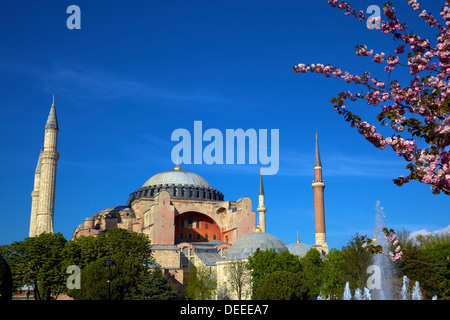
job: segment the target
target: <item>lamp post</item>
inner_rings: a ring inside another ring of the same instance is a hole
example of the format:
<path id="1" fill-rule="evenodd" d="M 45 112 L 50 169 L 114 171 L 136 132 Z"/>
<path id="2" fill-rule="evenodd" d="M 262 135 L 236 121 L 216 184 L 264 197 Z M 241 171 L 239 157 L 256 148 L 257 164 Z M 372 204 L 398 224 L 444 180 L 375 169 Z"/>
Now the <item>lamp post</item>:
<path id="1" fill-rule="evenodd" d="M 103 266 L 108 266 L 108 272 L 107 289 L 107 300 L 110 300 L 110 290 L 111 274 L 110 270 L 111 266 L 117 265 L 116 264 L 116 262 L 110 257 L 109 257 L 104 261 Z"/>

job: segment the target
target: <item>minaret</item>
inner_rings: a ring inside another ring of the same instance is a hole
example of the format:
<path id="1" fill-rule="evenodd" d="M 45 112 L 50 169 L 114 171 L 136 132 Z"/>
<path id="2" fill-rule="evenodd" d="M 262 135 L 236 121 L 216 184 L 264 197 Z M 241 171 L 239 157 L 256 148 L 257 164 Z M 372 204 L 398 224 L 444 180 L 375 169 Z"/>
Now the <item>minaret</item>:
<path id="1" fill-rule="evenodd" d="M 56 174 L 57 162 L 59 158 L 59 153 L 57 152 L 58 124 L 56 115 L 54 95 L 53 97 L 53 101 L 45 127 L 44 146 L 40 156 L 41 165 L 40 172 L 38 209 L 35 224 L 35 228 L 33 236 L 37 236 L 44 232 L 53 233 L 53 222 L 55 198 L 55 192 Z"/>
<path id="2" fill-rule="evenodd" d="M 317 133 L 316 134 L 315 160 L 314 165 L 314 182 L 312 183 L 312 187 L 314 191 L 314 202 L 315 224 L 315 239 L 316 245 L 321 246 L 324 251 L 328 254 L 328 246 L 326 242 L 325 220 L 324 205 L 324 191 L 325 185 L 322 179 L 322 167 L 318 144 Z"/>
<path id="3" fill-rule="evenodd" d="M 30 225 L 29 236 L 31 237 L 35 235 L 36 221 L 37 213 L 38 209 L 39 197 L 40 177 L 41 173 L 41 160 L 42 146 L 41 149 L 38 160 L 35 172 L 34 187 L 32 192 L 31 193 L 32 200 L 31 211 Z"/>
<path id="4" fill-rule="evenodd" d="M 259 215 L 259 221 L 258 225 L 261 230 L 261 232 L 266 232 L 265 217 L 265 213 L 267 210 L 264 203 L 264 191 L 262 178 L 261 171 L 260 173 L 260 178 L 259 197 L 259 203 L 257 209 Z"/>

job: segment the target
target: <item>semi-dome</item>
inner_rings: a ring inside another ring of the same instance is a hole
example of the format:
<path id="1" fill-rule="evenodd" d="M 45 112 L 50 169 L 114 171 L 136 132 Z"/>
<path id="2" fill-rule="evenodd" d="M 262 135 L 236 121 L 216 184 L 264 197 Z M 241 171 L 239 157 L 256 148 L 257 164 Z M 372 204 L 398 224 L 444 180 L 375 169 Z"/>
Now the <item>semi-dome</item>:
<path id="1" fill-rule="evenodd" d="M 183 170 L 170 170 L 168 171 L 162 172 L 155 175 L 146 181 L 142 187 L 161 185 L 166 185 L 164 184 L 171 185 L 171 184 L 178 185 L 192 185 L 201 187 L 206 188 L 211 188 L 211 185 L 202 177 L 195 173 Z"/>
<path id="2" fill-rule="evenodd" d="M 246 259 L 250 256 L 252 256 L 258 248 L 262 251 L 267 250 L 274 249 L 276 253 L 280 253 L 288 250 L 285 244 L 280 240 L 276 237 L 270 234 L 263 232 L 254 232 L 245 235 L 239 238 L 231 247 L 226 257 L 226 260 L 235 260 Z"/>

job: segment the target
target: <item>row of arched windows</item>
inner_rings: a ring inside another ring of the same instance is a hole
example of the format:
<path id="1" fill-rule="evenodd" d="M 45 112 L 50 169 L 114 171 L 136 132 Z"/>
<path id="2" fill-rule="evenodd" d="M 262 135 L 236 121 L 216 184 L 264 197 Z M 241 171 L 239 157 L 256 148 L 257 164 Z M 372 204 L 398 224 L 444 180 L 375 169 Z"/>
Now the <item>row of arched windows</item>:
<path id="1" fill-rule="evenodd" d="M 194 233 L 188 232 L 187 234 L 187 238 L 185 238 L 185 234 L 182 232 L 180 232 L 179 235 L 179 239 L 184 240 L 194 240 L 193 234 Z M 196 233 L 196 238 L 195 240 L 200 241 L 202 237 L 200 233 Z M 209 234 L 205 234 L 204 237 L 205 240 L 208 241 L 209 241 Z M 217 235 L 214 233 L 212 236 L 212 240 L 217 240 Z"/>

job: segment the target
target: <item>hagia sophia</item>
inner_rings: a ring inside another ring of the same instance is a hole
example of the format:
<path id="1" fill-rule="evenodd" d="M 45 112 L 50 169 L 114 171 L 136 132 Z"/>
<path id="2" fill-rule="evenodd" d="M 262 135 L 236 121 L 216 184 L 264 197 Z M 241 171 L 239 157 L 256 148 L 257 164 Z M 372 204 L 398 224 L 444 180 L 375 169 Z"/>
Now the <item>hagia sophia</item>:
<path id="1" fill-rule="evenodd" d="M 218 289 L 225 290 L 234 298 L 227 285 L 227 266 L 234 261 L 245 260 L 257 250 L 273 249 L 277 252 L 288 251 L 301 257 L 312 248 L 317 249 L 324 257 L 328 252 L 325 228 L 324 195 L 325 184 L 322 179 L 322 166 L 316 134 L 313 189 L 315 221 L 315 244 L 311 245 L 300 242 L 297 234 L 297 243 L 286 245 L 274 235 L 266 233 L 265 215 L 271 212 L 265 206 L 265 197 L 262 174 L 260 177 L 258 204 L 255 213 L 252 198 L 244 195 L 238 200 L 226 200 L 224 195 L 198 174 L 183 170 L 178 163 L 173 169 L 155 174 L 138 189 L 130 194 L 127 202 L 121 205 L 112 206 L 85 218 L 74 230 L 72 239 L 83 236 L 95 236 L 113 227 L 123 228 L 131 232 L 143 233 L 148 235 L 151 241 L 155 262 L 176 283 L 180 296 L 191 267 L 208 267 L 216 276 Z M 38 159 L 34 180 L 34 188 L 31 194 L 32 198 L 29 236 L 33 237 L 45 232 L 53 233 L 56 174 L 58 158 L 57 143 L 59 129 L 56 112 L 54 96 L 53 101 L 44 130 L 44 144 Z"/>

